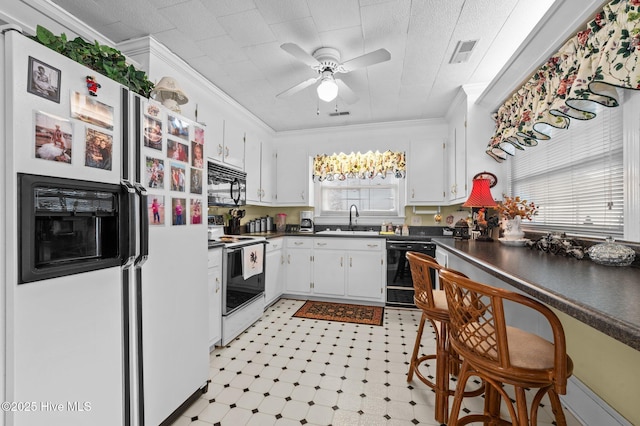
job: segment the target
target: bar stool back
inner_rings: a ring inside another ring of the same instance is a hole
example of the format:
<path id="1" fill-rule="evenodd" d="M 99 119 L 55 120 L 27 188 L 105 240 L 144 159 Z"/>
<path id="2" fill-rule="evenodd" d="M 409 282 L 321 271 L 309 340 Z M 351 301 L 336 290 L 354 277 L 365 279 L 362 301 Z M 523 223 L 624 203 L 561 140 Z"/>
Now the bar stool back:
<path id="1" fill-rule="evenodd" d="M 566 394 L 567 378 L 572 374 L 573 364 L 567 353 L 563 328 L 557 316 L 543 304 L 529 297 L 503 289 L 482 284 L 444 270 L 440 272 L 440 280 L 444 287 L 450 314 L 450 343 L 463 360 L 450 417 L 449 426 L 480 422 L 500 425 L 506 421 L 500 418 L 500 405 L 504 403 L 510 415 L 512 424 L 525 425 L 537 425 L 537 410 L 544 395 L 548 394 L 557 425 L 567 425 L 558 394 Z M 553 342 L 548 341 L 539 336 L 505 324 L 505 301 L 513 302 L 522 308 L 535 310 L 545 318 L 552 330 Z M 458 420 L 463 395 L 459 391 L 463 389 L 469 377 L 475 375 L 485 381 L 485 402 L 483 414 L 470 414 Z M 525 388 L 537 389 L 529 408 L 526 401 Z M 515 393 L 515 405 L 510 399 L 502 384 L 512 385 Z"/>

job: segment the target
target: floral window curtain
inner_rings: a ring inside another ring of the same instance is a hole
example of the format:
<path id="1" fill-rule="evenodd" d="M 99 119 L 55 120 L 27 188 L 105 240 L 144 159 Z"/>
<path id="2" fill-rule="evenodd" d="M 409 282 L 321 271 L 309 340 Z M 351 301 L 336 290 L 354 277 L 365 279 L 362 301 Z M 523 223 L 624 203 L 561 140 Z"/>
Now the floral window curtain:
<path id="1" fill-rule="evenodd" d="M 489 143 L 486 153 L 500 163 L 517 151 L 537 145 L 539 140 L 549 140 L 553 129 L 567 129 L 571 119 L 589 120 L 595 117 L 595 102 L 611 108 L 619 105 L 616 88 L 640 89 L 640 70 L 638 64 L 640 45 L 640 0 L 614 0 L 609 3 L 588 23 L 587 28 L 568 40 L 558 52 L 553 56 L 509 99 L 499 109 L 495 117 L 497 130 Z"/>
<path id="2" fill-rule="evenodd" d="M 390 173 L 399 178 L 404 178 L 406 174 L 406 161 L 404 152 L 398 152 L 386 151 L 382 153 L 369 151 L 365 153 L 353 153 L 347 154 L 343 153 L 330 155 L 318 155 L 314 158 L 313 169 L 313 178 L 320 181 L 337 179 L 342 180 L 349 178 L 371 179 L 378 175 L 385 176 Z"/>

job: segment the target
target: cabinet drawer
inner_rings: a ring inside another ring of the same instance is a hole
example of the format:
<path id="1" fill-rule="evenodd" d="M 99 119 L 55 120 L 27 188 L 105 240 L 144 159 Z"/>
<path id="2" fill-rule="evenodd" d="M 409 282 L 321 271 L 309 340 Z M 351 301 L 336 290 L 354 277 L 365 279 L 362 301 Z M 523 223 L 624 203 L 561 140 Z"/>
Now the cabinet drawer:
<path id="1" fill-rule="evenodd" d="M 295 238 L 288 237 L 286 243 L 286 247 L 289 248 L 312 248 L 313 246 L 313 238 Z"/>
<path id="2" fill-rule="evenodd" d="M 345 245 L 346 239 L 340 238 L 313 238 L 313 248 L 316 249 L 345 250 Z"/>
<path id="3" fill-rule="evenodd" d="M 222 248 L 213 248 L 215 249 L 210 249 L 208 252 L 207 263 L 207 267 L 210 268 L 223 265 L 222 264 Z"/>
<path id="4" fill-rule="evenodd" d="M 384 238 L 363 238 L 357 239 L 348 237 L 346 238 L 316 238 L 314 242 L 314 249 L 323 249 L 356 250 L 363 250 L 381 252 L 385 249 L 386 241 Z"/>
<path id="5" fill-rule="evenodd" d="M 268 239 L 267 242 L 266 247 L 266 251 L 267 253 L 279 250 L 283 248 L 284 238 L 275 238 L 273 239 Z"/>
<path id="6" fill-rule="evenodd" d="M 383 251 L 385 247 L 385 238 L 376 238 L 356 239 L 347 237 L 343 238 L 333 237 L 329 238 L 314 238 L 314 243 L 313 245 L 314 249 L 348 250 L 358 250 L 379 251 Z"/>
<path id="7" fill-rule="evenodd" d="M 383 238 L 370 238 L 366 239 L 353 239 L 348 242 L 346 248 L 350 250 L 363 250 L 381 252 L 386 249 L 386 240 Z"/>

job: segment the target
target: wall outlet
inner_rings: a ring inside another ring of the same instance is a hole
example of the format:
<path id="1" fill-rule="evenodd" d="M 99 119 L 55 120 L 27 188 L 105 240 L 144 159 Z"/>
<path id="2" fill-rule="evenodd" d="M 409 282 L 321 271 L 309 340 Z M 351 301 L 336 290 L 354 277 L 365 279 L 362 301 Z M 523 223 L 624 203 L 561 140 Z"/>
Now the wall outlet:
<path id="1" fill-rule="evenodd" d="M 411 219 L 411 226 L 421 226 L 422 224 L 422 217 L 418 216 L 412 216 Z"/>

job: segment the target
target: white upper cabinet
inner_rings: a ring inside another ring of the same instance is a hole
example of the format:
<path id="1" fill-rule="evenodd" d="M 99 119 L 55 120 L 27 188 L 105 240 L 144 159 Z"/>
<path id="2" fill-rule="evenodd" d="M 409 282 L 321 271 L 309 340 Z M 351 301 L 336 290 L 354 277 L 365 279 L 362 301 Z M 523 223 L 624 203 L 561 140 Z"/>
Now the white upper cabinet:
<path id="1" fill-rule="evenodd" d="M 472 186 L 472 180 L 475 175 L 484 171 L 490 172 L 498 176 L 498 185 L 490 190 L 495 200 L 500 200 L 503 189 L 504 177 L 507 167 L 498 163 L 485 153 L 487 144 L 494 131 L 494 123 L 488 110 L 475 102 L 484 89 L 485 85 L 465 85 L 460 90 L 447 113 L 448 131 L 448 137 L 446 153 L 447 159 L 447 204 L 455 204 L 464 203 L 469 197 Z"/>
<path id="2" fill-rule="evenodd" d="M 470 178 L 467 177 L 467 143 L 466 136 L 467 128 L 466 115 L 464 109 L 455 115 L 450 123 L 448 140 L 446 154 L 448 158 L 448 171 L 447 192 L 448 200 L 450 204 L 466 201 L 468 195 L 469 189 Z"/>
<path id="3" fill-rule="evenodd" d="M 245 162 L 245 170 L 247 174 L 247 202 L 260 205 L 265 204 L 270 205 L 273 201 L 275 190 L 273 167 L 275 156 L 273 148 L 269 141 L 260 141 L 250 133 L 247 133 L 245 144 L 246 153 Z"/>
<path id="4" fill-rule="evenodd" d="M 276 168 L 276 186 L 277 192 L 275 205 L 306 206 L 311 206 L 313 201 L 313 193 L 312 195 L 313 184 L 311 179 L 310 160 L 306 146 L 297 145 L 279 148 L 277 151 Z"/>
<path id="5" fill-rule="evenodd" d="M 239 169 L 244 169 L 245 141 L 245 134 L 243 129 L 235 122 L 228 120 L 224 120 L 222 124 L 222 138 L 215 138 L 210 145 L 211 149 L 208 150 L 208 156 L 213 159 Z"/>
<path id="6" fill-rule="evenodd" d="M 432 139 L 426 138 L 422 140 L 411 141 L 410 152 L 407 157 L 407 190 L 406 201 L 407 205 L 441 205 L 445 200 L 445 138 L 438 138 Z"/>

